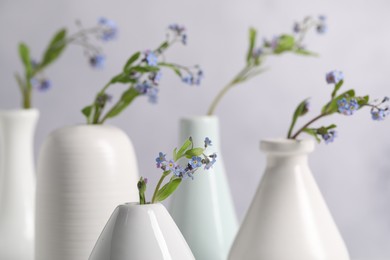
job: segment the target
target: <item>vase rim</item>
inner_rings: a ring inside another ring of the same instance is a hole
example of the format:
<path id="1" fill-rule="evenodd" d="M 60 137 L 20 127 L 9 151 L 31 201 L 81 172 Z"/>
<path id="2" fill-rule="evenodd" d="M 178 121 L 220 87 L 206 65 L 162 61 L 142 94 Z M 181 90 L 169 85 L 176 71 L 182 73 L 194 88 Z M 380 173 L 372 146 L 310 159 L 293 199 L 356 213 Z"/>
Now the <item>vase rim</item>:
<path id="1" fill-rule="evenodd" d="M 191 116 L 190 115 L 186 116 L 182 116 L 181 119 L 182 120 L 189 120 L 187 121 L 194 120 L 218 120 L 219 117 L 215 115 L 195 115 Z"/>
<path id="2" fill-rule="evenodd" d="M 19 115 L 20 116 L 37 115 L 39 114 L 39 110 L 36 108 L 31 108 L 27 109 L 0 109 L 0 115 L 5 116 Z"/>
<path id="3" fill-rule="evenodd" d="M 313 140 L 307 139 L 299 140 L 295 140 L 283 138 L 271 138 L 269 139 L 264 139 L 260 141 L 260 149 L 268 153 L 277 154 L 303 154 L 311 152 L 314 150 L 315 144 Z"/>

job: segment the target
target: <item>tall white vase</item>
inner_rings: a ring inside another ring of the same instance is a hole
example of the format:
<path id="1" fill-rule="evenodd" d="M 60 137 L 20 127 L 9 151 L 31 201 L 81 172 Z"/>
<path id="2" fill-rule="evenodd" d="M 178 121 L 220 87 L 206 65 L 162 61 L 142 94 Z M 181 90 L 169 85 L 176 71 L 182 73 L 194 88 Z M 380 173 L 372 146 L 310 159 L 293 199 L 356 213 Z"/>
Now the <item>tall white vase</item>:
<path id="1" fill-rule="evenodd" d="M 78 125 L 80 126 L 67 127 L 57 130 L 47 137 L 41 149 L 38 164 L 37 186 L 36 255 L 36 260 L 86 260 L 107 220 L 116 206 L 125 202 L 138 200 L 137 188 L 138 176 L 136 157 L 132 143 L 124 132 L 117 128 L 111 126 L 93 125 Z"/>
<path id="2" fill-rule="evenodd" d="M 313 260 L 349 260 L 348 251 L 309 168 L 307 154 L 313 151 L 315 143 L 311 140 L 296 141 L 283 139 L 261 141 L 261 148 L 267 155 L 267 164 L 266 169 L 254 198 L 236 238 L 229 255 L 229 260 Z"/>
<path id="3" fill-rule="evenodd" d="M 9 260 L 34 260 L 34 221 L 35 199 L 35 172 L 33 150 L 33 142 L 36 125 L 39 115 L 39 111 L 34 109 L 19 110 L 0 111 L 0 157 L 1 155 L 0 165 L 0 259 Z"/>
<path id="4" fill-rule="evenodd" d="M 180 123 L 180 143 L 182 143 L 191 135 L 195 146 L 203 147 L 205 137 L 209 137 L 212 141 L 212 146 L 208 146 L 207 153 L 217 152 L 217 161 L 211 170 L 206 171 L 201 168 L 196 173 L 193 180 L 190 179 L 183 181 L 173 196 L 169 210 L 173 218 L 184 236 L 192 251 L 196 259 L 207 260 L 226 260 L 231 245 L 238 228 L 238 224 L 224 166 L 222 153 L 220 149 L 219 126 L 218 118 L 214 116 L 205 116 L 201 117 L 183 118 Z"/>
<path id="5" fill-rule="evenodd" d="M 165 208 L 162 204 L 151 204 L 141 205 L 134 203 L 119 205 L 113 213 L 99 238 L 89 259 L 90 260 L 196 260 L 178 228 Z"/>

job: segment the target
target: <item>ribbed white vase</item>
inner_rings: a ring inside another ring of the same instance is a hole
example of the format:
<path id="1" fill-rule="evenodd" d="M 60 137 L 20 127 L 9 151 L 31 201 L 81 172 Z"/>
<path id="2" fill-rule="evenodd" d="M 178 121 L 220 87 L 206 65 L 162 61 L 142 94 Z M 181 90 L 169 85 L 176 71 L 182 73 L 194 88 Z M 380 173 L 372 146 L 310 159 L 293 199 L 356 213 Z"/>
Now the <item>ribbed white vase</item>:
<path id="1" fill-rule="evenodd" d="M 1 155 L 0 165 L 0 259 L 9 260 L 34 260 L 34 232 L 35 188 L 35 172 L 33 150 L 33 143 L 35 130 L 39 115 L 39 111 L 35 109 L 26 109 L 24 110 L 18 110 L 0 111 L 0 157 Z"/>
<path id="2" fill-rule="evenodd" d="M 115 127 L 102 125 L 81 125 L 70 127 L 66 127 L 55 131 L 47 137 L 41 149 L 38 163 L 36 237 L 36 260 L 86 260 L 107 220 L 117 205 L 129 201 L 138 201 L 137 191 L 138 173 L 136 158 L 132 143 L 124 132 Z"/>
<path id="3" fill-rule="evenodd" d="M 108 221 L 94 248 L 89 260 L 195 260 L 193 255 L 185 240 L 170 215 L 162 204 L 151 204 L 141 205 L 134 203 L 127 203 L 117 207 Z"/>
<path id="4" fill-rule="evenodd" d="M 213 116 L 202 116 L 198 117 L 185 118 L 180 121 L 180 143 L 183 143 L 190 135 L 193 139 L 195 146 L 203 147 L 205 137 L 209 137 L 212 141 L 212 146 L 207 147 L 207 153 L 217 152 L 217 161 L 211 170 L 206 171 L 202 168 L 197 171 L 194 176 L 194 180 L 188 179 L 182 182 L 178 189 L 172 196 L 171 204 L 169 210 L 173 218 L 184 236 L 192 251 L 196 259 L 207 260 L 226 260 L 231 245 L 238 228 L 238 223 L 227 179 L 220 146 L 219 129 L 219 122 L 217 117 Z"/>
<path id="5" fill-rule="evenodd" d="M 254 198 L 235 240 L 229 255 L 229 260 L 349 260 L 349 254 L 342 238 L 308 166 L 308 154 L 314 150 L 314 142 L 310 140 L 299 141 L 282 139 L 261 141 L 261 148 L 267 155 L 267 164 L 266 169 Z"/>

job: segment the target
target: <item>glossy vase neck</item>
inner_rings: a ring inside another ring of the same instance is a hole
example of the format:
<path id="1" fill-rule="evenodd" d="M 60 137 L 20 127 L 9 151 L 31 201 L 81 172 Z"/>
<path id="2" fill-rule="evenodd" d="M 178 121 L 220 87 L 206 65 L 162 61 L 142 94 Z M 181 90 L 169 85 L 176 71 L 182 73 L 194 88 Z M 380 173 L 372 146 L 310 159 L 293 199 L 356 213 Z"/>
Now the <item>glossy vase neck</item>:
<path id="1" fill-rule="evenodd" d="M 25 185 L 35 184 L 35 172 L 33 150 L 33 142 L 36 126 L 39 116 L 39 111 L 34 109 L 24 110 L 6 110 L 0 111 L 0 160 L 0 178 L 1 182 L 0 195 L 1 214 L 5 215 L 13 216 L 16 211 L 23 210 L 20 206 L 24 204 L 26 199 L 26 189 Z"/>
<path id="2" fill-rule="evenodd" d="M 180 120 L 180 139 L 183 143 L 188 137 L 192 136 L 195 146 L 200 146 L 201 148 L 204 144 L 204 138 L 207 137 L 212 140 L 212 146 L 209 148 L 219 149 L 220 140 L 219 133 L 219 121 L 218 117 L 214 116 L 195 116 L 191 117 L 185 117 Z"/>

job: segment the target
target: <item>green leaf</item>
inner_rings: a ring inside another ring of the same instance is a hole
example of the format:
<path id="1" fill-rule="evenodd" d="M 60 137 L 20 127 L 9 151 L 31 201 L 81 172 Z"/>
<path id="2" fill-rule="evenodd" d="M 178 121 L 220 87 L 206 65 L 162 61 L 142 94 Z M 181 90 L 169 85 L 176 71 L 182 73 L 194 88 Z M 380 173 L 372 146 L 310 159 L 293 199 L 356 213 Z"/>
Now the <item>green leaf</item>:
<path id="1" fill-rule="evenodd" d="M 295 50 L 294 52 L 299 55 L 310 56 L 314 56 L 316 57 L 320 56 L 316 53 L 303 49 L 300 48 L 300 49 Z"/>
<path id="2" fill-rule="evenodd" d="M 174 159 L 175 161 L 181 158 L 184 154 L 186 150 L 190 147 L 192 143 L 190 139 L 187 139 L 179 150 L 176 155 L 176 159 Z"/>
<path id="3" fill-rule="evenodd" d="M 177 188 L 180 184 L 182 180 L 181 178 L 176 178 L 172 179 L 160 189 L 157 193 L 156 197 L 156 201 L 158 201 L 160 202 L 164 200 L 172 194 Z"/>
<path id="4" fill-rule="evenodd" d="M 50 42 L 43 56 L 42 62 L 40 66 L 41 66 L 42 69 L 57 59 L 65 49 L 67 43 L 66 40 L 66 36 L 67 34 L 66 29 L 60 29 L 54 36 Z"/>
<path id="5" fill-rule="evenodd" d="M 328 130 L 333 129 L 337 127 L 337 125 L 333 124 L 325 128 Z"/>
<path id="6" fill-rule="evenodd" d="M 177 161 L 178 158 L 177 153 L 177 148 L 174 148 L 173 153 L 173 157 L 174 161 Z"/>
<path id="7" fill-rule="evenodd" d="M 368 104 L 369 100 L 369 96 L 367 95 L 363 97 L 356 97 L 357 101 L 359 105 L 359 109 L 360 108 Z"/>
<path id="8" fill-rule="evenodd" d="M 355 91 L 352 89 L 341 94 L 335 98 L 334 98 L 323 107 L 321 111 L 322 111 L 323 114 L 329 114 L 336 113 L 338 110 L 338 106 L 337 104 L 338 100 L 339 100 L 345 97 L 346 98 L 351 98 L 355 96 Z"/>
<path id="9" fill-rule="evenodd" d="M 293 36 L 289 35 L 283 35 L 279 37 L 277 46 L 276 47 L 274 50 L 275 55 L 276 54 L 279 54 L 284 52 L 287 51 L 291 51 L 295 46 L 295 39 Z"/>
<path id="10" fill-rule="evenodd" d="M 94 109 L 94 105 L 90 105 L 85 107 L 81 110 L 82 113 L 86 118 L 87 119 L 87 123 L 91 123 L 92 121 L 92 117 Z"/>
<path id="11" fill-rule="evenodd" d="M 131 78 L 128 74 L 122 73 L 121 73 L 117 75 L 112 78 L 110 82 L 111 84 L 118 83 L 124 83 L 122 84 L 131 83 L 135 83 L 138 81 L 136 80 Z"/>
<path id="12" fill-rule="evenodd" d="M 322 140 L 318 137 L 317 130 L 315 129 L 309 128 L 307 128 L 302 131 L 314 137 L 319 144 L 321 141 Z"/>
<path id="13" fill-rule="evenodd" d="M 202 154 L 203 154 L 204 150 L 203 148 L 195 148 L 188 150 L 183 154 L 187 157 L 185 158 L 192 158 L 194 156 L 198 156 Z"/>
<path id="14" fill-rule="evenodd" d="M 166 41 L 162 43 L 156 50 L 156 52 L 161 53 L 166 50 L 169 46 L 169 43 Z"/>
<path id="15" fill-rule="evenodd" d="M 292 134 L 293 129 L 297 121 L 298 117 L 302 116 L 304 115 L 306 111 L 306 107 L 307 101 L 309 99 L 305 99 L 298 105 L 293 115 L 293 118 L 289 129 L 287 138 L 290 138 Z"/>
<path id="16" fill-rule="evenodd" d="M 122 112 L 136 97 L 140 95 L 140 94 L 135 88 L 131 87 L 128 90 L 123 93 L 120 99 L 109 111 L 104 118 L 104 119 L 108 118 L 112 118 L 116 116 Z"/>
<path id="17" fill-rule="evenodd" d="M 19 46 L 19 55 L 25 68 L 27 77 L 30 78 L 32 75 L 32 66 L 31 62 L 30 53 L 28 46 L 24 43 L 20 43 Z"/>
<path id="18" fill-rule="evenodd" d="M 132 64 L 137 60 L 138 60 L 141 54 L 140 52 L 137 52 L 131 56 L 126 63 L 123 69 L 124 72 L 128 72 L 130 69 Z"/>
<path id="19" fill-rule="evenodd" d="M 253 56 L 253 51 L 255 47 L 256 43 L 257 33 L 256 29 L 252 28 L 250 28 L 249 31 L 249 46 L 247 54 L 247 58 L 246 59 L 247 63 L 249 64 Z"/>
<path id="20" fill-rule="evenodd" d="M 331 95 L 332 100 L 336 95 L 338 90 L 340 89 L 344 82 L 342 79 L 341 81 L 340 81 L 336 84 L 334 89 Z"/>

